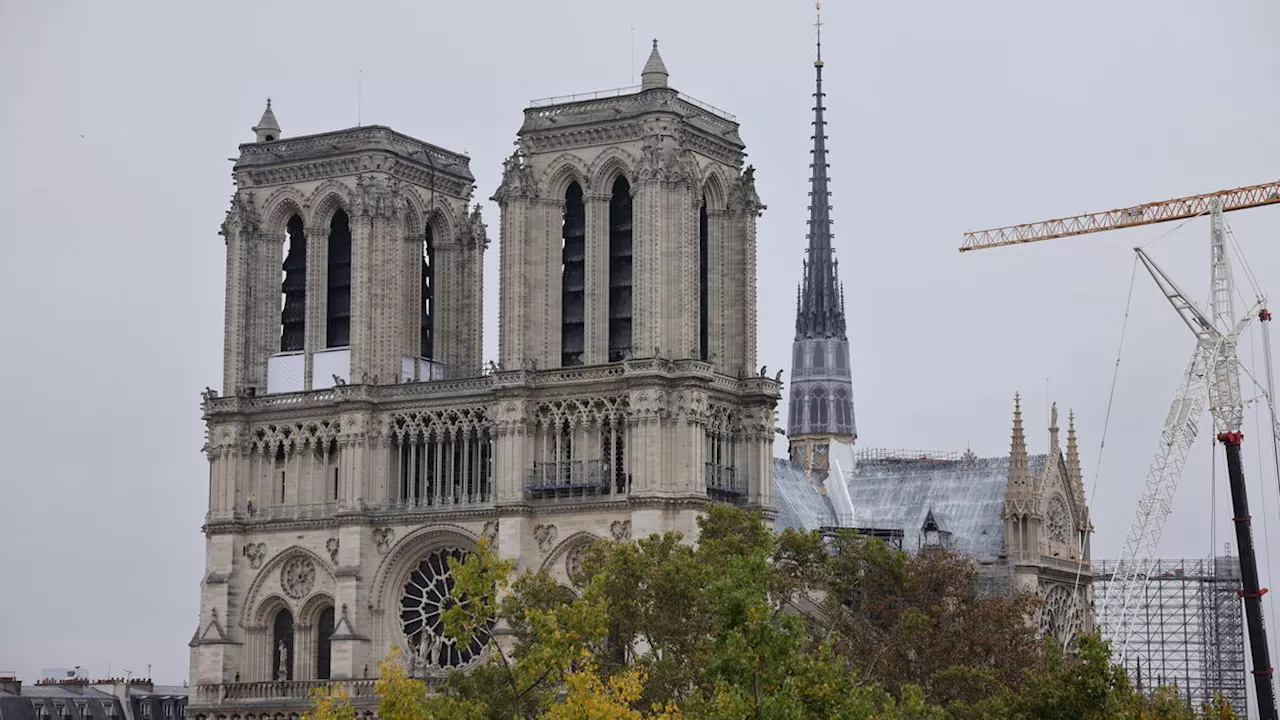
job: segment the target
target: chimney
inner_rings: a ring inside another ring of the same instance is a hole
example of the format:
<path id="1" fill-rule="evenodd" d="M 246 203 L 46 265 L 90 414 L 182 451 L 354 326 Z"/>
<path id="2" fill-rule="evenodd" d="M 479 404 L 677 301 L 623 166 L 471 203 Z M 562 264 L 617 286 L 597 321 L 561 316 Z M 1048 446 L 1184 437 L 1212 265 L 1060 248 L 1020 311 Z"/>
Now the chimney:
<path id="1" fill-rule="evenodd" d="M 16 671 L 8 670 L 0 670 L 0 692 L 7 692 L 16 695 L 21 695 L 22 687 L 22 681 L 16 677 Z"/>

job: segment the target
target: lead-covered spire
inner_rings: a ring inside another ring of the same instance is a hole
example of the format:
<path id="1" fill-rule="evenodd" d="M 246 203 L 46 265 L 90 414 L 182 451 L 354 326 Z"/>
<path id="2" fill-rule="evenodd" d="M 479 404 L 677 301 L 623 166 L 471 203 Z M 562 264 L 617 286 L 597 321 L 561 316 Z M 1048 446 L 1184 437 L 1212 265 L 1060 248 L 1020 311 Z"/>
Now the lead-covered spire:
<path id="1" fill-rule="evenodd" d="M 838 265 L 834 257 L 828 169 L 824 112 L 824 95 L 822 87 L 821 30 L 822 22 L 818 16 L 817 51 L 815 62 L 814 127 L 811 172 L 810 209 L 807 256 L 797 311 L 796 338 L 821 338 L 826 337 L 846 339 L 846 323 L 841 300 L 842 292 L 838 277 Z"/>
<path id="2" fill-rule="evenodd" d="M 858 436 L 854 408 L 851 362 L 844 310 L 844 298 L 832 246 L 830 197 L 827 158 L 824 96 L 822 86 L 821 21 L 819 16 L 814 66 L 816 75 L 808 240 L 802 281 L 797 292 L 797 315 L 790 389 L 788 432 L 791 443 L 789 452 L 793 460 L 825 472 L 825 449 L 832 441 L 855 442 Z"/>

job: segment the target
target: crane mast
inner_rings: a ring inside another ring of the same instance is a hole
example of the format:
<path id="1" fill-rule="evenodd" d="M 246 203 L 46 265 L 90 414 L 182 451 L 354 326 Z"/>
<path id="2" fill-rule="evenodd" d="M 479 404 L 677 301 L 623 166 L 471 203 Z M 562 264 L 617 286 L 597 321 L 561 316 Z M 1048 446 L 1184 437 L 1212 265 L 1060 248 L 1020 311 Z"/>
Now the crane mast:
<path id="1" fill-rule="evenodd" d="M 990 248 L 1194 217 L 1206 212 L 1210 213 L 1210 295 L 1208 313 L 1203 313 L 1140 247 L 1137 255 L 1175 310 L 1196 336 L 1196 346 L 1166 420 L 1115 574 L 1102 601 L 1118 651 L 1123 655 L 1137 610 L 1137 601 L 1146 585 L 1190 448 L 1196 439 L 1200 417 L 1207 398 L 1217 440 L 1224 445 L 1240 560 L 1243 597 L 1259 713 L 1266 720 L 1276 720 L 1277 712 L 1261 597 L 1268 591 L 1260 586 L 1241 456 L 1243 409 L 1237 348 L 1239 336 L 1254 316 L 1263 321 L 1264 333 L 1270 317 L 1262 299 L 1242 318 L 1236 319 L 1233 299 L 1235 288 L 1226 248 L 1223 212 L 1280 203 L 1280 183 L 1276 182 L 1055 220 L 967 233 L 961 251 Z M 1268 397 L 1275 437 L 1280 439 L 1280 423 L 1276 423 L 1274 391 L 1268 360 Z"/>

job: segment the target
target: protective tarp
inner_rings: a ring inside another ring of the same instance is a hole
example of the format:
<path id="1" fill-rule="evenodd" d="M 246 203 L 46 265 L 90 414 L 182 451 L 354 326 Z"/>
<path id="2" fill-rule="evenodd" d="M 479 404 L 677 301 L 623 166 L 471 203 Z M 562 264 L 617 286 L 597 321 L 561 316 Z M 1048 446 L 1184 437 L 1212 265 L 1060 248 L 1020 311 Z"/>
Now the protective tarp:
<path id="1" fill-rule="evenodd" d="M 350 369 L 350 349 L 346 347 L 317 352 L 313 354 L 313 368 L 312 389 L 323 389 L 332 387 L 336 384 L 335 377 L 345 383 L 349 381 Z"/>
<path id="2" fill-rule="evenodd" d="M 777 531 L 787 528 L 806 531 L 835 526 L 837 522 L 830 502 L 815 484 L 811 483 L 801 467 L 787 459 L 773 458 L 773 497 L 776 514 L 774 524 Z"/>
<path id="3" fill-rule="evenodd" d="M 843 517 L 852 517 L 854 513 L 851 497 L 848 492 L 846 479 L 855 473 L 857 463 L 853 443 L 834 440 L 830 443 L 829 452 L 829 460 L 831 468 L 830 478 L 825 483 L 828 496 L 838 518 Z"/>
<path id="4" fill-rule="evenodd" d="M 993 559 L 1002 551 L 1004 526 L 1001 517 L 1009 467 L 1008 458 L 968 458 L 951 461 L 902 460 L 861 460 L 852 474 L 846 473 L 847 485 L 854 509 L 853 526 L 903 530 L 903 548 L 913 551 L 919 547 L 920 531 L 931 509 L 939 525 L 951 535 L 952 549 L 985 561 Z M 1035 478 L 1043 471 L 1046 455 L 1036 455 L 1029 458 L 1029 476 Z"/>
<path id="5" fill-rule="evenodd" d="M 277 354 L 268 358 L 267 387 L 265 391 L 269 394 L 295 392 L 304 390 L 305 358 L 302 352 Z"/>

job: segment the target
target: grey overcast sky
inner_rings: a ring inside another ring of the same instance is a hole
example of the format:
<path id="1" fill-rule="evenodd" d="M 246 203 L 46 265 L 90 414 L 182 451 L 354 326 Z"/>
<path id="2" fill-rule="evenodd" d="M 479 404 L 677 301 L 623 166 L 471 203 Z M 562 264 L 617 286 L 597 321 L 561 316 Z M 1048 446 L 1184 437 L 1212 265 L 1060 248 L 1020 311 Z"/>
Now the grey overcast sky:
<path id="1" fill-rule="evenodd" d="M 96 675 L 151 672 L 158 682 L 180 682 L 188 676 L 188 641 L 196 627 L 207 490 L 198 392 L 220 382 L 225 247 L 217 232 L 232 192 L 229 161 L 271 97 L 285 136 L 356 125 L 358 68 L 363 70 L 363 119 L 469 154 L 494 241 L 487 260 L 486 355 L 496 352 L 497 214 L 491 196 L 529 99 L 630 85 L 656 36 L 674 87 L 737 115 L 767 210 L 759 224 L 760 359 L 771 371 L 788 366 L 805 229 L 812 98 L 813 8 L 807 0 L 383 2 L 2 2 L 0 6 L 0 213 L 6 220 L 0 299 L 0 458 L 0 666 L 33 680 L 40 668 L 83 665 Z M 835 232 L 848 303 L 860 445 L 1007 454 L 1013 393 L 1022 391 L 1033 451 L 1045 451 L 1048 398 L 1075 410 L 1091 487 L 1133 263 L 1132 247 L 1158 238 L 1151 251 L 1197 297 L 1207 294 L 1207 219 L 965 254 L 955 251 L 965 230 L 1038 220 L 1275 180 L 1280 174 L 1280 4 L 1269 0 L 1150 0 L 859 2 L 828 0 L 823 9 Z M 1095 559 L 1117 555 L 1171 398 L 1194 342 L 1148 278 L 1139 274 L 1093 509 Z M 1163 556 L 1203 556 L 1211 552 L 1210 451 L 1207 418 L 1164 538 Z M 1269 585 L 1280 583 L 1280 507 L 1273 470 L 1260 471 L 1256 448 L 1270 450 L 1249 409 L 1247 456 L 1258 541 L 1271 558 Z M 1280 299 L 1280 207 L 1230 213 L 1228 221 L 1265 289 Z M 1220 474 L 1216 544 L 1232 541 Z"/>

